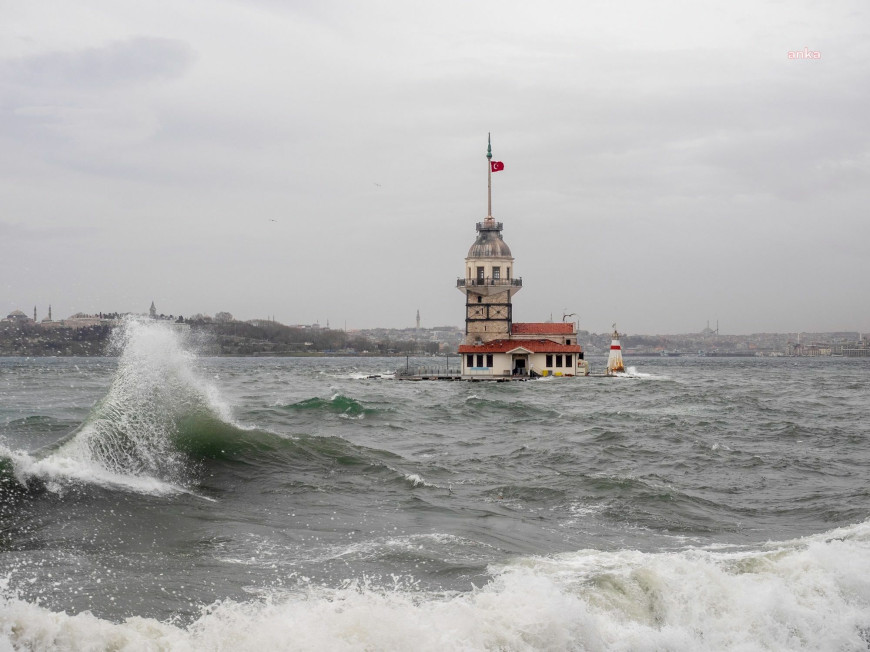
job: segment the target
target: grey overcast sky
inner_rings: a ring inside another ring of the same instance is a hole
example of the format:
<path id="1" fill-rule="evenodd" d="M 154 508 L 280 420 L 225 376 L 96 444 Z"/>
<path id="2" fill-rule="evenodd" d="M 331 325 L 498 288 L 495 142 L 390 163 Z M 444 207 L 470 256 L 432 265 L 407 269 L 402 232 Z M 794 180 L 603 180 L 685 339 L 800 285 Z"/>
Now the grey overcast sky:
<path id="1" fill-rule="evenodd" d="M 419 308 L 424 326 L 463 325 L 463 296 L 454 288 L 478 222 L 486 215 L 486 137 L 492 131 L 494 159 L 506 163 L 493 177 L 493 215 L 501 222 L 525 288 L 514 299 L 515 321 L 540 321 L 574 311 L 583 329 L 604 332 L 614 321 L 629 334 L 694 332 L 719 320 L 721 333 L 870 330 L 870 223 L 870 4 L 865 0 L 709 0 L 535 1 L 484 0 L 262 1 L 0 0 L 0 312 L 53 308 L 55 319 L 80 311 L 146 311 L 152 300 L 166 314 L 231 312 L 238 319 L 264 318 L 351 328 L 412 326 Z M 820 59 L 789 59 L 789 52 L 808 50 Z"/>

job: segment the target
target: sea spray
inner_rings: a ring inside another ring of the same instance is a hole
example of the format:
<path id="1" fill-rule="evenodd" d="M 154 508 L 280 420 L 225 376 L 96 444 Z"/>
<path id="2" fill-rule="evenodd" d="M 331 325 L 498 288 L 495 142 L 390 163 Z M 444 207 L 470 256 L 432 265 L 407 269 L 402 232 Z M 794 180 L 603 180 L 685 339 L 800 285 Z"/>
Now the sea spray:
<path id="1" fill-rule="evenodd" d="M 869 523 L 865 523 L 820 535 L 766 546 L 761 549 L 730 552 L 697 550 L 651 553 L 627 550 L 611 552 L 587 550 L 546 557 L 519 558 L 491 569 L 492 581 L 471 591 L 429 592 L 398 581 L 393 589 L 353 579 L 334 589 L 303 582 L 294 591 L 273 590 L 246 601 L 222 600 L 202 609 L 200 616 L 186 628 L 137 617 L 116 625 L 86 613 L 75 616 L 53 613 L 8 595 L 0 610 L 0 632 L 13 646 L 32 647 L 44 640 L 64 649 L 81 646 L 150 647 L 199 650 L 324 649 L 357 650 L 589 650 L 636 651 L 671 650 L 866 650 L 870 584 L 860 571 L 867 565 Z"/>
<path id="2" fill-rule="evenodd" d="M 53 489 L 66 480 L 126 485 L 147 492 L 159 491 L 166 484 L 183 487 L 189 483 L 190 459 L 177 445 L 180 424 L 198 419 L 216 422 L 231 422 L 230 409 L 220 401 L 216 389 L 204 382 L 196 373 L 196 356 L 188 347 L 182 333 L 170 324 L 152 320 L 128 319 L 113 334 L 111 347 L 120 354 L 117 369 L 108 392 L 82 425 L 68 440 L 44 457 L 35 458 L 20 452 L 11 455 L 16 465 L 16 475 L 23 484 L 33 475 L 45 478 L 48 487 Z"/>
<path id="3" fill-rule="evenodd" d="M 482 384 L 373 382 L 335 377 L 349 367 L 379 371 L 388 363 L 376 358 L 193 358 L 194 384 L 206 391 L 214 383 L 251 431 L 191 413 L 174 422 L 176 447 L 196 462 L 186 470 L 192 490 L 217 499 L 214 503 L 186 495 L 166 496 L 105 486 L 103 467 L 56 458 L 100 479 L 66 484 L 63 494 L 27 494 L 0 513 L 0 577 L 8 573 L 11 590 L 0 603 L 0 649 L 391 649 L 782 650 L 867 650 L 870 557 L 867 490 L 870 375 L 863 360 L 658 358 L 643 363 L 655 380 Z M 63 418 L 69 428 L 97 413 L 113 382 L 118 359 L 0 360 L 0 416 Z M 44 443 L 16 425 L 0 429 L 10 449 L 33 450 Z M 342 419 L 336 394 L 378 411 L 360 420 Z M 325 403 L 313 409 L 280 407 L 321 396 Z M 149 476 L 117 475 L 117 479 L 146 482 Z M 411 486 L 415 475 L 434 486 Z"/>

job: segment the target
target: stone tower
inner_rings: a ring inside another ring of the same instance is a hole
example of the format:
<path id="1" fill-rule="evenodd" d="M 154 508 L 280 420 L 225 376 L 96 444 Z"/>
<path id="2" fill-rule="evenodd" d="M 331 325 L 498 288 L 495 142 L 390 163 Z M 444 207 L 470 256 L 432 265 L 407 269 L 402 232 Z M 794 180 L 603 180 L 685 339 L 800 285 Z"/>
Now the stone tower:
<path id="1" fill-rule="evenodd" d="M 477 236 L 466 257 L 464 278 L 458 278 L 457 287 L 466 295 L 465 334 L 465 343 L 470 345 L 510 337 L 512 321 L 512 296 L 522 288 L 522 280 L 516 277 L 513 258 L 510 249 L 502 237 L 503 224 L 495 221 L 492 215 L 491 172 L 505 169 L 502 163 L 492 161 L 491 144 L 488 144 L 487 154 L 488 164 L 488 213 L 484 221 L 476 224 Z"/>

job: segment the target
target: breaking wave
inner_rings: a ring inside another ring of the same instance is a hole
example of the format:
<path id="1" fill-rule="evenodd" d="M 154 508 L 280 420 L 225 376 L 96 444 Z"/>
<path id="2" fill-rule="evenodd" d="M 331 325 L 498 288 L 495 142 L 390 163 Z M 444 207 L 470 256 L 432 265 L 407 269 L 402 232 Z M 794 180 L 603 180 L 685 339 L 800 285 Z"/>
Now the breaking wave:
<path id="1" fill-rule="evenodd" d="M 757 551 L 696 549 L 651 553 L 628 550 L 609 552 L 587 550 L 548 557 L 523 558 L 490 569 L 492 580 L 483 587 L 464 592 L 425 592 L 398 578 L 393 589 L 375 588 L 363 580 L 353 580 L 336 589 L 300 583 L 293 591 L 272 591 L 250 601 L 220 601 L 202 609 L 200 616 L 188 627 L 135 616 L 115 624 L 85 612 L 75 615 L 54 612 L 21 600 L 0 584 L 0 642 L 25 649 L 360 650 L 537 650 L 542 649 L 639 651 L 650 650 L 866 650 L 870 641 L 870 579 L 864 571 L 870 561 L 870 522 L 809 537 L 767 545 Z"/>
<path id="2" fill-rule="evenodd" d="M 0 447 L 0 460 L 7 460 L 0 470 L 8 485 L 10 474 L 20 485 L 60 491 L 69 483 L 94 483 L 148 493 L 168 493 L 186 490 L 190 482 L 190 459 L 180 442 L 190 443 L 191 433 L 205 434 L 202 424 L 218 429 L 239 431 L 241 427 L 233 422 L 230 408 L 221 401 L 216 389 L 202 380 L 196 373 L 195 356 L 182 334 L 171 326 L 160 322 L 131 319 L 113 333 L 112 345 L 120 354 L 117 370 L 106 395 L 84 422 L 70 435 L 54 445 L 32 453 Z"/>

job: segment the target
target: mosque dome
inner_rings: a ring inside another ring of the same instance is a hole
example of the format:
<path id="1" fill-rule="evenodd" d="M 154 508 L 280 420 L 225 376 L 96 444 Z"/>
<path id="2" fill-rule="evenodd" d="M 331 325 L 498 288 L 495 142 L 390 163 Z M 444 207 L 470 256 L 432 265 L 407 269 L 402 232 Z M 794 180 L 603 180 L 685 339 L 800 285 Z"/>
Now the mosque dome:
<path id="1" fill-rule="evenodd" d="M 27 319 L 27 315 L 20 310 L 16 310 L 7 315 L 7 319 L 13 320 L 14 319 Z"/>

